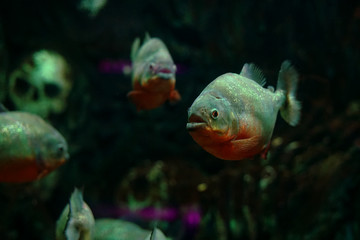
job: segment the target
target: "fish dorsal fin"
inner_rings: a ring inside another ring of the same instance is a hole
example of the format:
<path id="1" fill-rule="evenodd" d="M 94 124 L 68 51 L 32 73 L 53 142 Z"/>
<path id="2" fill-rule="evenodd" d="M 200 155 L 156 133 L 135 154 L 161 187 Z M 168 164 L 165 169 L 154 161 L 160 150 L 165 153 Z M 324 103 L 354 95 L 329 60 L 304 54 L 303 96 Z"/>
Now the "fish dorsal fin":
<path id="1" fill-rule="evenodd" d="M 75 188 L 73 193 L 72 194 L 70 198 L 70 210 L 73 214 L 76 213 L 80 212 L 82 210 L 84 201 L 83 202 L 83 198 L 82 191 L 77 188 Z"/>
<path id="2" fill-rule="evenodd" d="M 136 38 L 133 43 L 131 49 L 131 56 L 130 54 L 131 60 L 134 60 L 138 52 L 140 45 L 140 38 Z"/>
<path id="3" fill-rule="evenodd" d="M 0 104 L 0 113 L 3 112 L 8 112 L 9 111 L 1 102 Z"/>
<path id="4" fill-rule="evenodd" d="M 91 210 L 85 202 L 84 203 L 82 191 L 77 188 L 76 187 L 70 198 L 68 220 L 64 233 L 67 240 L 80 240 L 78 239 L 87 240 L 91 240 L 93 233 L 95 221 Z"/>
<path id="5" fill-rule="evenodd" d="M 167 239 L 163 232 L 159 229 L 156 227 L 154 227 L 151 233 L 147 236 L 145 240 L 165 240 Z"/>
<path id="6" fill-rule="evenodd" d="M 156 240 L 156 227 L 154 227 L 152 231 L 150 236 L 150 240 Z"/>
<path id="7" fill-rule="evenodd" d="M 245 63 L 240 73 L 241 76 L 245 77 L 254 81 L 258 83 L 259 85 L 264 86 L 266 82 L 266 80 L 263 73 L 262 72 L 255 64 L 251 63 L 250 64 L 246 63 Z"/>
<path id="8" fill-rule="evenodd" d="M 147 31 L 145 34 L 144 42 L 148 41 L 151 37 L 149 33 Z"/>
<path id="9" fill-rule="evenodd" d="M 77 227 L 74 226 L 73 221 L 77 218 L 80 213 L 81 215 L 81 210 L 84 202 L 83 200 L 82 191 L 81 191 L 77 188 L 76 187 L 70 198 L 69 203 L 69 210 L 68 221 L 66 225 L 66 228 L 64 232 L 67 240 L 76 240 L 80 239 L 81 235 L 81 227 L 75 226 Z"/>

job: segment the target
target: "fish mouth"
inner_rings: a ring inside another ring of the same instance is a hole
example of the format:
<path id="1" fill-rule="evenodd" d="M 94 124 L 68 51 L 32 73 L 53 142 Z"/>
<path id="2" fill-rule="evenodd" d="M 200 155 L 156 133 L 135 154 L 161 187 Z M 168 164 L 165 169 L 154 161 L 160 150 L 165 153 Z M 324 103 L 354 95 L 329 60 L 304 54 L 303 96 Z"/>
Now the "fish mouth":
<path id="1" fill-rule="evenodd" d="M 165 70 L 158 71 L 156 74 L 156 76 L 162 79 L 167 80 L 172 79 L 174 77 L 174 73 L 170 70 L 169 69 L 165 69 Z"/>
<path id="2" fill-rule="evenodd" d="M 163 73 L 168 74 L 173 73 L 172 69 L 165 67 L 166 68 L 161 68 L 156 72 L 159 73 Z"/>
<path id="3" fill-rule="evenodd" d="M 192 114 L 189 119 L 188 121 L 189 121 L 186 126 L 186 129 L 189 131 L 193 131 L 204 128 L 208 125 L 207 124 L 200 116 L 193 114 Z"/>
<path id="4" fill-rule="evenodd" d="M 155 74 L 160 78 L 165 79 L 165 80 L 173 78 L 176 71 L 176 66 L 174 65 L 167 65 L 165 66 L 160 66 L 155 70 Z"/>

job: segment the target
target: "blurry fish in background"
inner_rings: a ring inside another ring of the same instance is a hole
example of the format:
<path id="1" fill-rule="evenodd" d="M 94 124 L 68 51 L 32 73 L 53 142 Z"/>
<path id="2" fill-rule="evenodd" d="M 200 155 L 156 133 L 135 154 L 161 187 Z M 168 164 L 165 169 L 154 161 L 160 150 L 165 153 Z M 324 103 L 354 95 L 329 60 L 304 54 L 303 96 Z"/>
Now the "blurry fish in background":
<path id="1" fill-rule="evenodd" d="M 176 67 L 168 50 L 164 43 L 159 38 L 152 38 L 147 34 L 142 46 L 140 46 L 140 38 L 135 39 L 131 49 L 132 71 L 132 80 L 133 90 L 128 93 L 128 97 L 136 106 L 137 110 L 148 110 L 156 108 L 162 105 L 167 99 L 171 102 L 179 101 L 181 97 L 177 90 L 175 90 L 175 77 Z"/>
<path id="2" fill-rule="evenodd" d="M 39 179 L 43 177 L 63 164 L 69 158 L 67 142 L 61 134 L 54 128 L 37 115 L 18 111 L 7 111 L 1 104 L 0 106 L 0 182 L 27 182 Z"/>
<path id="3" fill-rule="evenodd" d="M 221 159 L 228 160 L 239 160 L 252 157 L 257 154 L 261 153 L 264 158 L 268 150 L 278 111 L 287 123 L 294 127 L 299 122 L 301 105 L 296 99 L 295 94 L 297 88 L 298 78 L 298 74 L 289 61 L 284 61 L 281 66 L 278 79 L 277 89 L 274 93 L 274 87 L 263 88 L 265 81 L 262 71 L 253 64 L 245 64 L 240 74 L 230 73 L 223 74 L 210 83 L 200 94 L 196 99 L 188 111 L 188 118 L 187 129 L 195 141 L 208 152 Z"/>
<path id="4" fill-rule="evenodd" d="M 81 0 L 78 6 L 79 11 L 80 10 L 88 13 L 89 17 L 93 18 L 97 16 L 98 12 L 106 5 L 107 1 L 108 0 Z"/>
<path id="5" fill-rule="evenodd" d="M 146 230 L 133 223 L 118 219 L 103 218 L 95 220 L 92 211 L 83 199 L 82 192 L 76 188 L 75 189 L 70 198 L 70 203 L 65 207 L 56 224 L 56 240 L 111 240 L 116 239 L 139 240 L 165 240 L 167 239 L 163 233 L 158 228 L 154 228 L 153 231 Z"/>

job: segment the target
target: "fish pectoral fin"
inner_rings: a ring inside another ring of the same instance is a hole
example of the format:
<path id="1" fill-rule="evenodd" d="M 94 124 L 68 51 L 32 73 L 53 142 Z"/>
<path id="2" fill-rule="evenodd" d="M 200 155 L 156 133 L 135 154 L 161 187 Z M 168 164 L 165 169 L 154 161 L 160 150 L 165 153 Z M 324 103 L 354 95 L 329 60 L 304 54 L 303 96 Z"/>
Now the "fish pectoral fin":
<path id="1" fill-rule="evenodd" d="M 165 100 L 165 98 L 161 95 L 152 94 L 144 91 L 142 91 L 135 90 L 128 93 L 128 98 L 135 104 L 137 111 L 144 110 L 149 110 L 157 107 L 162 104 Z"/>
<path id="2" fill-rule="evenodd" d="M 42 178 L 47 175 L 48 175 L 49 171 L 46 169 L 44 169 L 39 172 L 37 177 L 36 180 L 38 180 Z"/>
<path id="3" fill-rule="evenodd" d="M 180 99 L 181 101 L 181 97 L 178 91 L 176 90 L 172 90 L 169 95 L 169 99 L 170 103 L 175 103 L 179 101 Z"/>
<path id="4" fill-rule="evenodd" d="M 127 95 L 127 96 L 136 106 L 138 111 L 142 109 L 141 108 L 140 105 L 141 107 L 143 100 L 142 101 L 144 94 L 142 91 L 138 91 L 134 90 L 135 91 L 130 91 Z"/>
<path id="5" fill-rule="evenodd" d="M 241 155 L 253 155 L 257 154 L 261 152 L 262 145 L 261 143 L 262 139 L 260 135 L 256 135 L 248 138 L 238 139 L 233 140 L 232 143 L 235 152 L 236 151 L 237 152 Z"/>
<path id="6" fill-rule="evenodd" d="M 134 91 L 130 91 L 127 95 L 128 98 L 133 101 L 138 98 L 144 95 L 144 92 L 143 91 L 133 90 Z"/>
<path id="7" fill-rule="evenodd" d="M 237 138 L 232 141 L 232 142 L 237 144 L 241 144 L 245 147 L 251 147 L 255 145 L 258 145 L 259 141 L 262 138 L 258 135 L 255 135 L 255 136 L 244 138 Z"/>

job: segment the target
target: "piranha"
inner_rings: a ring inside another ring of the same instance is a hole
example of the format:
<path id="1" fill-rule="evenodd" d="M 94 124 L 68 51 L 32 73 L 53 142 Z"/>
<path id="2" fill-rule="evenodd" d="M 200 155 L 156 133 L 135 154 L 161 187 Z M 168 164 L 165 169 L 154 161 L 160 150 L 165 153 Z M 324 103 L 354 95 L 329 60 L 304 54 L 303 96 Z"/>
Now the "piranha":
<path id="1" fill-rule="evenodd" d="M 47 123 L 39 116 L 25 112 L 15 111 L 7 111 L 4 106 L 0 104 L 0 182 L 27 182 L 40 179 L 66 162 L 69 157 L 67 143 L 63 136 L 53 127 Z"/>
<path id="2" fill-rule="evenodd" d="M 206 151 L 218 158 L 226 160 L 239 160 L 249 158 L 259 154 L 266 158 L 278 111 L 286 122 L 292 126 L 298 125 L 301 107 L 300 102 L 296 100 L 296 92 L 298 80 L 298 73 L 289 61 L 284 61 L 279 72 L 276 92 L 272 86 L 264 89 L 265 79 L 262 71 L 253 64 L 244 64 L 240 74 L 230 73 L 226 73 L 218 77 L 209 84 L 200 94 L 195 100 L 188 111 L 188 122 L 186 127 L 193 139 Z"/>
<path id="3" fill-rule="evenodd" d="M 90 208 L 83 199 L 82 191 L 76 188 L 75 189 L 70 198 L 69 204 L 66 205 L 56 224 L 56 240 L 111 240 L 115 239 L 140 240 L 166 240 L 166 238 L 162 231 L 157 228 L 155 228 L 151 231 L 143 229 L 137 225 L 133 223 L 118 219 L 114 219 L 104 218 L 95 220 L 92 212 Z"/>
<path id="4" fill-rule="evenodd" d="M 132 68 L 132 82 L 133 90 L 128 93 L 128 97 L 135 105 L 138 111 L 141 110 L 148 110 L 156 108 L 162 105 L 165 101 L 176 102 L 180 100 L 180 94 L 175 88 L 175 78 L 176 66 L 165 44 L 158 38 L 152 38 L 147 34 L 141 48 L 140 45 L 140 39 L 136 38 L 132 46 L 131 52 Z"/>
<path id="5" fill-rule="evenodd" d="M 84 202 L 82 193 L 79 189 L 75 188 L 74 192 L 71 195 L 69 202 L 65 207 L 60 216 L 56 224 L 56 240 L 93 240 L 95 220 L 92 212 L 89 206 Z"/>

